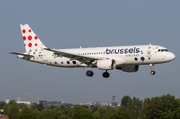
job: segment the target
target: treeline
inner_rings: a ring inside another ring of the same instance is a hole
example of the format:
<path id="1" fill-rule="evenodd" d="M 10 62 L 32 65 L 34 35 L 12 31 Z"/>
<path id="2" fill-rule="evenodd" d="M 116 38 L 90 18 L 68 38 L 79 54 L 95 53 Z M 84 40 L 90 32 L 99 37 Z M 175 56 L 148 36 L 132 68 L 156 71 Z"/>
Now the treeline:
<path id="1" fill-rule="evenodd" d="M 33 106 L 29 107 L 22 105 L 17 105 L 16 101 L 15 100 L 11 100 L 8 104 L 0 104 L 0 108 L 4 108 L 4 115 L 8 115 L 10 119 L 180 119 L 180 99 L 175 99 L 175 97 L 171 95 L 167 94 L 169 95 L 164 95 L 160 97 L 147 98 L 142 101 L 135 97 L 131 98 L 128 96 L 124 96 L 121 101 L 121 106 L 119 107 L 109 107 L 111 106 L 102 107 L 93 105 L 89 106 L 75 105 L 72 107 L 68 106 L 64 106 L 62 105 L 58 107 L 52 106 L 46 108 L 41 104 L 34 104 Z"/>

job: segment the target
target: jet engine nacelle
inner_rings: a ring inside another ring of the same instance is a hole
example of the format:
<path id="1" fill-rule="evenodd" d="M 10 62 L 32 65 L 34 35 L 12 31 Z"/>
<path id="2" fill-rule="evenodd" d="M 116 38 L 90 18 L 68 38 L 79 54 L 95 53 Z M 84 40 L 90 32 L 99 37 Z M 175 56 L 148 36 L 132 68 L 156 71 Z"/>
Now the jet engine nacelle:
<path id="1" fill-rule="evenodd" d="M 98 60 L 97 64 L 97 68 L 104 70 L 110 70 L 114 69 L 115 65 L 116 65 L 115 60 L 111 59 L 105 59 L 103 60 Z"/>
<path id="2" fill-rule="evenodd" d="M 123 65 L 120 67 L 116 67 L 116 69 L 121 70 L 125 72 L 137 72 L 139 68 L 139 65 Z"/>

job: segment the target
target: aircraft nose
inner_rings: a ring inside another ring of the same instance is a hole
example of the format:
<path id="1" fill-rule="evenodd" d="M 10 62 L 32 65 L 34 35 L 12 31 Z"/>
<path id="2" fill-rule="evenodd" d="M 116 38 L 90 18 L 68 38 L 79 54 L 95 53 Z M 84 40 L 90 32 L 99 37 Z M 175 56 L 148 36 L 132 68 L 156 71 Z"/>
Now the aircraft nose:
<path id="1" fill-rule="evenodd" d="M 175 55 L 172 53 L 171 52 L 168 56 L 168 59 L 171 61 L 175 59 Z"/>

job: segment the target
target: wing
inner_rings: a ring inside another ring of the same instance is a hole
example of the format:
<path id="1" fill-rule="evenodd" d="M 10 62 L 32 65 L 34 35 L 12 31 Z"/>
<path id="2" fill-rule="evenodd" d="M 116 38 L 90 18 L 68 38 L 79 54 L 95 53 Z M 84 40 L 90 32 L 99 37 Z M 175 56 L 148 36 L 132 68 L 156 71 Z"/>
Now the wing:
<path id="1" fill-rule="evenodd" d="M 93 56 L 81 55 L 73 53 L 63 51 L 55 50 L 48 48 L 43 48 L 48 51 L 55 52 L 53 53 L 61 57 L 65 57 L 69 58 L 73 60 L 77 60 L 84 63 L 89 63 L 95 60 L 100 60 L 105 58 L 103 57 L 97 57 Z"/>
<path id="2" fill-rule="evenodd" d="M 35 56 L 31 55 L 21 53 L 11 52 L 7 52 L 11 54 L 26 56 L 27 57 L 33 57 Z"/>

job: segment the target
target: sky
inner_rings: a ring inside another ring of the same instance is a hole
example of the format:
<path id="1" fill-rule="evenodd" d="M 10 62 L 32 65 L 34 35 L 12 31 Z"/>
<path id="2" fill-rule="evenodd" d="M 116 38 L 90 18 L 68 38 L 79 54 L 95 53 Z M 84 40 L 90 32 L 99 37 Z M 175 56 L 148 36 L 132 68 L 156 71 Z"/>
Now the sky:
<path id="1" fill-rule="evenodd" d="M 64 1 L 56 0 L 50 1 L 46 0 L 42 1 L 33 0 L 29 1 L 19 0 L 0 0 L 0 52 L 1 56 L 0 69 L 0 100 L 13 99 L 17 100 L 17 97 L 22 97 L 22 100 L 26 100 L 26 96 L 23 92 L 27 90 L 30 96 L 40 95 L 41 96 L 40 100 L 55 101 L 62 101 L 75 104 L 88 102 L 101 101 L 112 101 L 112 96 L 116 96 L 115 102 L 116 101 L 120 102 L 124 95 L 128 95 L 132 97 L 137 97 L 142 100 L 148 98 L 170 94 L 175 96 L 176 98 L 180 98 L 179 60 L 180 30 L 180 1 L 176 0 L 171 1 L 167 0 L 153 0 L 149 1 L 139 0 L 134 1 L 130 0 L 123 1 L 115 0 L 111 1 L 107 0 L 93 0 L 89 1 L 81 0 L 68 0 Z M 89 68 L 66 68 L 47 66 L 19 59 L 14 55 L 6 53 L 10 51 L 19 52 L 25 52 L 22 36 L 19 24 L 28 24 L 47 47 L 59 49 L 68 48 L 91 47 L 135 45 L 146 45 L 150 43 L 154 45 L 160 45 L 165 47 L 176 55 L 176 59 L 173 61 L 168 63 L 155 65 L 153 69 L 157 72 L 153 77 L 150 73 L 150 67 L 147 65 L 140 66 L 138 72 L 134 73 L 129 73 L 114 69 L 114 70 L 109 71 L 110 76 L 107 80 L 102 77 L 103 70 L 93 69 L 94 75 L 92 78 L 86 76 L 86 72 Z M 32 102 L 36 102 L 36 97 L 28 97 L 28 100 Z"/>

